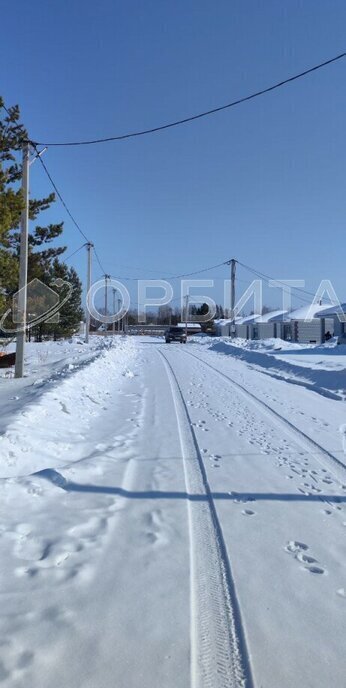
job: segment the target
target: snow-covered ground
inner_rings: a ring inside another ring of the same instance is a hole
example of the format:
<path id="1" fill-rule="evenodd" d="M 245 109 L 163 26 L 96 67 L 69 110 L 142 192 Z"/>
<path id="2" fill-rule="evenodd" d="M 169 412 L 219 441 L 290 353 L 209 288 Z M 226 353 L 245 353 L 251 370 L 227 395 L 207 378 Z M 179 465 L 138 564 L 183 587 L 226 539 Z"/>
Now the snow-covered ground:
<path id="1" fill-rule="evenodd" d="M 74 342 L 31 345 L 28 351 L 28 377 L 21 381 L 0 377 L 1 428 L 0 443 L 0 545 L 1 555 L 0 680 L 5 688 L 55 688 L 66 685 L 78 688 L 190 688 L 325 688 L 345 686 L 346 548 L 346 474 L 345 351 L 340 347 L 299 348 L 275 341 L 252 344 L 197 337 L 185 346 L 147 337 L 109 338 L 92 337 L 90 345 Z"/>
<path id="2" fill-rule="evenodd" d="M 335 399 L 346 399 L 346 345 L 337 345 L 336 338 L 323 345 L 300 344 L 284 341 L 280 339 L 254 340 L 203 337 L 199 338 L 195 337 L 194 341 L 198 342 L 213 351 L 237 358 L 247 363 L 248 367 L 257 369 L 270 375 L 294 384 L 301 385 Z"/>

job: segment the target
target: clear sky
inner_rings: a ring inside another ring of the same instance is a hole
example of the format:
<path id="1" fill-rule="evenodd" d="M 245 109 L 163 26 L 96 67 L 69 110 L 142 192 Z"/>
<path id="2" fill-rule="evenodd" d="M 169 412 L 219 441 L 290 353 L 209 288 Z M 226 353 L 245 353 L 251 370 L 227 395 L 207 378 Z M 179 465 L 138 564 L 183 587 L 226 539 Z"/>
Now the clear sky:
<path id="1" fill-rule="evenodd" d="M 106 271 L 115 276 L 154 277 L 163 274 L 189 272 L 233 257 L 278 279 L 304 278 L 308 289 L 313 291 L 323 277 L 332 280 L 341 300 L 346 300 L 345 274 L 346 164 L 345 145 L 346 59 L 301 80 L 251 102 L 194 123 L 139 139 L 82 148 L 49 148 L 44 159 L 74 216 L 95 244 Z M 160 124 L 222 104 L 274 83 L 345 50 L 346 3 L 342 0 L 275 0 L 97 0 L 20 0 L 3 4 L 0 53 L 1 92 L 8 106 L 18 102 L 31 138 L 41 141 L 75 140 L 113 135 Z M 46 215 L 47 221 L 65 219 L 65 240 L 71 253 L 83 242 L 58 201 Z M 31 194 L 37 197 L 51 190 L 40 164 L 31 167 Z M 84 279 L 85 255 L 82 251 L 72 261 Z M 281 295 L 274 292 L 266 296 L 272 306 L 280 305 Z M 228 267 L 204 276 L 228 277 Z M 239 279 L 249 280 L 247 273 L 239 268 Z"/>

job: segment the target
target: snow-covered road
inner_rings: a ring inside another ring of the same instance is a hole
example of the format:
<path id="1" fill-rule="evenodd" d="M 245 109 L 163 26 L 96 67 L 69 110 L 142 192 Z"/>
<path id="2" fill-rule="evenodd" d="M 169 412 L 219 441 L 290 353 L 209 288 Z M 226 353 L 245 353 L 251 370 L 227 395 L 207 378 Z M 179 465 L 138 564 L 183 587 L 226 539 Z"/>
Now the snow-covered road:
<path id="1" fill-rule="evenodd" d="M 0 680 L 6 688 L 56 688 L 65 685 L 77 688 L 273 688 L 325 688 L 345 686 L 346 550 L 346 461 L 340 429 L 345 422 L 345 403 L 268 376 L 238 359 L 197 344 L 165 346 L 160 339 L 120 339 L 92 362 L 46 390 L 15 414 L 1 438 L 1 567 Z"/>

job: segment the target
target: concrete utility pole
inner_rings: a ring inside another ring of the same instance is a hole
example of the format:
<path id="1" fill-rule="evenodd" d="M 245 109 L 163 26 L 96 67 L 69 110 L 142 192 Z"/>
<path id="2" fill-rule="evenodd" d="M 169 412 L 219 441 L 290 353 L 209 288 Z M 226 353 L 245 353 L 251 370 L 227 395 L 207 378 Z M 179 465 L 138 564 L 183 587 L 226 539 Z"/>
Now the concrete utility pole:
<path id="1" fill-rule="evenodd" d="M 106 274 L 104 275 L 105 283 L 105 299 L 104 304 L 105 314 L 107 317 L 108 313 L 108 280 L 110 277 L 110 275 Z M 108 324 L 106 323 L 105 323 L 106 330 L 106 332 L 108 328 Z"/>
<path id="2" fill-rule="evenodd" d="M 121 318 L 119 318 L 118 321 L 118 332 L 122 331 L 123 327 L 123 323 Z M 121 299 L 118 298 L 117 303 L 118 301 L 118 313 L 120 313 L 120 309 Z"/>
<path id="3" fill-rule="evenodd" d="M 187 340 L 188 324 L 188 320 L 189 302 L 189 296 L 188 293 L 185 297 L 185 332 L 186 338 Z"/>
<path id="4" fill-rule="evenodd" d="M 234 336 L 235 330 L 235 287 L 236 265 L 236 261 L 237 260 L 233 259 L 230 261 L 231 267 L 231 335 Z"/>
<path id="5" fill-rule="evenodd" d="M 24 205 L 21 216 L 20 260 L 19 271 L 19 287 L 18 302 L 17 306 L 18 310 L 18 325 L 21 329 L 17 332 L 16 341 L 16 352 L 15 377 L 19 378 L 23 377 L 24 369 L 24 353 L 26 336 L 27 304 L 27 283 L 28 261 L 28 237 L 29 215 L 29 162 L 30 146 L 29 142 L 24 142 L 23 149 L 22 190 Z"/>
<path id="6" fill-rule="evenodd" d="M 117 290 L 114 286 L 112 290 L 113 292 L 113 317 L 115 314 L 115 299 Z M 114 319 L 112 326 L 113 334 L 115 334 L 115 321 Z"/>
<path id="7" fill-rule="evenodd" d="M 88 307 L 88 294 L 91 288 L 92 261 L 92 254 L 93 244 L 89 242 L 86 244 L 87 252 L 87 283 L 86 290 L 87 288 L 86 299 L 86 323 L 85 338 L 85 342 L 87 343 L 89 342 L 90 320 L 90 313 Z"/>

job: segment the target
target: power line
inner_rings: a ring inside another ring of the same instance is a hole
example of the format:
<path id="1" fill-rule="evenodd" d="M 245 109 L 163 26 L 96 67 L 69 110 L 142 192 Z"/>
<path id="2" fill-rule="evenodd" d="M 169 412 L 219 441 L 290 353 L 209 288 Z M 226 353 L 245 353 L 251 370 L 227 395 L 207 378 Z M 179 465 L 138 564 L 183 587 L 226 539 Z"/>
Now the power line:
<path id="1" fill-rule="evenodd" d="M 86 241 L 87 243 L 91 243 L 73 216 L 62 196 L 59 190 L 41 156 L 37 155 L 42 165 L 44 170 L 54 189 L 74 225 Z M 178 279 L 191 276 L 215 269 L 227 264 L 228 260 L 224 262 L 196 271 L 179 275 L 174 275 L 167 277 L 163 277 L 160 279 Z M 107 274 L 100 259 L 97 251 L 94 245 L 93 246 L 94 255 L 103 275 Z M 125 281 L 138 281 L 139 278 L 127 277 L 117 277 Z M 37 146 L 41 144 L 32 144 L 38 154 Z M 70 257 L 71 257 L 81 249 L 77 249 Z"/>
<path id="2" fill-rule="evenodd" d="M 67 256 L 68 257 L 64 257 L 64 262 L 67 262 L 69 260 L 80 251 L 84 248 L 86 244 L 84 244 L 82 245 L 72 253 Z"/>
<path id="3" fill-rule="evenodd" d="M 199 270 L 188 273 L 173 276 L 166 278 L 161 278 L 164 279 L 175 279 L 180 279 L 184 277 L 187 277 L 192 276 L 206 272 L 220 267 L 228 264 L 228 261 L 224 261 L 224 262 Z"/>
<path id="4" fill-rule="evenodd" d="M 195 271 L 188 273 L 181 274 L 177 275 L 161 276 L 158 280 L 160 279 L 169 282 L 170 280 L 174 280 L 199 274 L 215 269 L 228 264 L 228 261 L 224 261 L 224 262 Z M 113 279 L 117 279 L 125 281 L 134 281 L 147 280 L 147 277 L 141 277 L 143 278 L 137 277 L 119 276 Z"/>
<path id="5" fill-rule="evenodd" d="M 87 243 L 90 243 L 88 238 L 79 225 L 73 216 L 63 198 L 58 188 L 48 170 L 41 156 L 37 155 L 38 158 L 43 168 L 53 187 L 55 191 L 66 211 L 72 221 L 74 225 Z M 37 144 L 33 144 L 36 151 L 38 154 L 37 148 Z"/>
<path id="6" fill-rule="evenodd" d="M 87 244 L 92 244 L 93 249 L 96 260 L 101 269 L 103 275 L 106 274 L 97 252 L 93 242 L 90 241 L 75 219 L 68 207 L 61 194 L 57 186 L 47 168 L 41 156 L 37 156 L 41 163 L 45 172 L 61 202 L 74 225 L 85 240 Z M 68 257 L 71 257 L 86 245 L 82 244 L 84 245 Z M 36 151 L 38 153 L 36 144 L 33 144 Z"/>
<path id="7" fill-rule="evenodd" d="M 343 53 L 294 75 L 263 89 L 257 91 L 246 96 L 228 103 L 194 115 L 162 125 L 150 128 L 115 136 L 90 140 L 59 142 L 35 142 L 34 145 L 59 146 L 76 146 L 89 145 L 127 139 L 147 135 L 178 126 L 197 120 L 236 106 L 280 88 L 285 85 L 308 75 L 309 74 L 346 57 L 346 52 Z"/>
<path id="8" fill-rule="evenodd" d="M 56 193 L 73 223 L 74 225 L 87 243 L 91 243 L 73 216 L 63 198 L 59 190 L 40 155 L 37 156 Z M 177 275 L 171 275 L 167 277 L 162 277 L 163 280 L 173 280 L 196 275 L 227 265 L 231 262 L 227 260 L 218 264 L 188 273 L 184 273 Z M 286 287 L 291 286 L 280 280 L 275 280 L 264 273 L 253 268 L 239 261 L 236 262 L 247 270 L 259 277 L 268 281 L 274 281 Z M 96 260 L 101 270 L 102 275 L 106 275 L 106 272 L 94 245 L 92 244 Z M 300 287 L 290 287 L 292 288 L 313 297 L 316 295 Z M 140 278 L 126 277 L 120 277 L 116 278 L 126 281 L 138 281 Z M 299 294 L 295 294 L 295 297 L 310 304 L 310 301 Z M 64 260 L 67 260 L 73 256 L 86 245 L 84 244 Z M 44 145 L 42 144 L 32 144 L 37 152 L 37 145 Z M 332 61 L 340 58 L 334 58 Z"/>
<path id="9" fill-rule="evenodd" d="M 284 282 L 280 280 L 272 278 L 264 273 L 257 270 L 246 265 L 239 261 L 237 261 L 238 264 L 256 276 L 266 280 L 267 282 L 271 281 L 280 284 L 284 287 L 293 289 L 313 297 L 314 299 L 315 294 L 304 289 L 305 288 L 295 287 Z M 311 304 L 311 299 L 307 299 L 299 294 L 295 294 L 295 297 L 307 303 Z"/>
<path id="10" fill-rule="evenodd" d="M 103 276 L 105 276 L 106 275 L 106 271 L 105 271 L 103 266 L 101 262 L 95 247 L 93 244 L 93 249 L 95 257 L 100 268 Z"/>

